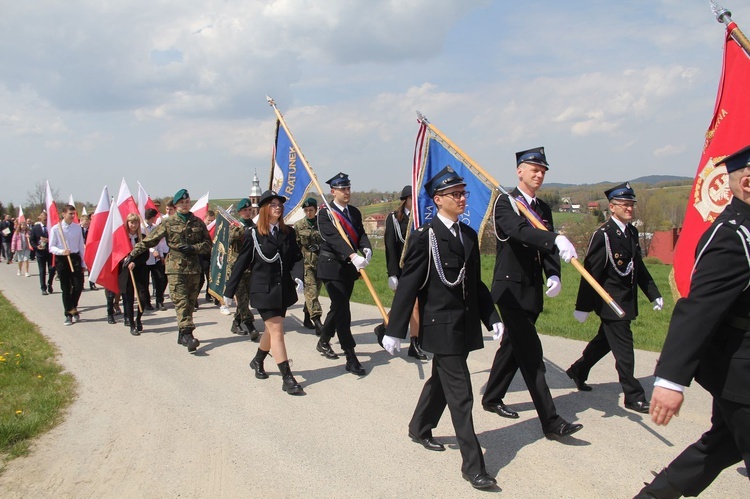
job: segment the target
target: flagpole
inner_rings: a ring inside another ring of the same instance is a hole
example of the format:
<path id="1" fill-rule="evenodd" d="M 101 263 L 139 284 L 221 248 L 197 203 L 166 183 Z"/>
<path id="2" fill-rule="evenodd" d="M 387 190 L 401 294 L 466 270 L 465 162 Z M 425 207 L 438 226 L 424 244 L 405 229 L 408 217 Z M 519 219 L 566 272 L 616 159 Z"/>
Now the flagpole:
<path id="1" fill-rule="evenodd" d="M 299 158 L 310 176 L 312 181 L 328 210 L 330 211 L 330 207 L 314 172 L 308 163 L 297 143 L 293 135 L 287 126 L 282 115 L 276 106 L 275 102 L 271 97 L 266 96 L 268 103 L 273 109 L 281 125 L 285 130 L 288 135 L 291 142 L 297 152 Z M 360 269 L 359 272 L 378 308 L 386 325 L 388 322 L 388 315 L 383 306 L 367 274 L 364 269 Z M 345 242 L 354 250 L 352 245 L 335 215 L 332 220 L 337 230 Z"/>
<path id="2" fill-rule="evenodd" d="M 68 246 L 66 241 L 64 235 L 61 225 L 61 220 L 57 225 L 58 227 L 60 236 L 63 243 L 63 246 L 66 251 L 68 251 L 67 257 L 69 264 L 69 265 L 71 272 L 74 272 L 74 268 L 72 262 L 71 256 L 70 255 Z"/>
<path id="3" fill-rule="evenodd" d="M 515 205 L 518 209 L 530 222 L 535 227 L 542 230 L 548 231 L 546 226 L 529 212 L 523 204 L 519 203 L 487 172 L 475 162 L 454 143 L 428 121 L 426 117 L 417 110 L 418 121 L 427 125 L 429 129 L 444 141 L 468 162 L 475 169 L 495 185 L 503 194 L 507 195 L 511 203 L 511 206 Z M 599 295 L 620 318 L 625 317 L 625 312 L 607 292 L 590 274 L 576 258 L 572 258 L 570 262 L 574 267 Z"/>
<path id="4" fill-rule="evenodd" d="M 710 2 L 712 11 L 716 17 L 717 21 L 726 25 L 730 35 L 745 51 L 746 53 L 750 54 L 750 41 L 739 28 L 735 22 L 731 18 L 731 11 L 720 6 L 712 0 Z"/>
<path id="5" fill-rule="evenodd" d="M 134 291 L 134 292 L 138 306 L 139 312 L 142 313 L 143 309 L 135 279 L 134 275 L 133 270 L 129 268 L 129 272 L 131 279 Z"/>

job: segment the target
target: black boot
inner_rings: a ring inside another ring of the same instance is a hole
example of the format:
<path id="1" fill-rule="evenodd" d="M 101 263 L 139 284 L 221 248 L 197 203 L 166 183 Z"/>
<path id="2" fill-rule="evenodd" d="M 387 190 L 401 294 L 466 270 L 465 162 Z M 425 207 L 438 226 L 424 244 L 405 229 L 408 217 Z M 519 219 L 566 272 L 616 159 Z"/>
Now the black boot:
<path id="1" fill-rule="evenodd" d="M 183 343 L 187 348 L 190 353 L 195 352 L 200 343 L 198 339 L 194 338 L 193 333 L 193 328 L 186 328 L 184 331 L 182 339 L 183 339 Z"/>
<path id="2" fill-rule="evenodd" d="M 305 395 L 305 393 L 301 386 L 296 380 L 292 374 L 288 361 L 284 361 L 278 364 L 279 369 L 282 375 L 282 390 L 286 392 L 291 395 Z"/>
<path id="3" fill-rule="evenodd" d="M 249 331 L 245 325 L 241 321 L 240 316 L 235 316 L 230 330 L 233 334 L 242 335 L 248 335 Z"/>
<path id="4" fill-rule="evenodd" d="M 330 338 L 325 335 L 321 335 L 316 347 L 316 350 L 324 356 L 329 359 L 339 359 L 338 355 L 333 351 L 329 342 Z"/>
<path id="5" fill-rule="evenodd" d="M 141 319 L 142 317 L 142 313 L 140 312 L 138 312 L 135 323 L 135 326 L 137 330 L 139 333 L 143 331 L 143 327 Z"/>
<path id="6" fill-rule="evenodd" d="M 126 316 L 124 318 L 124 325 L 125 327 L 129 327 L 131 324 L 130 318 Z"/>
<path id="7" fill-rule="evenodd" d="M 134 336 L 136 336 L 140 335 L 140 333 L 135 325 L 132 325 L 130 328 L 130 334 Z"/>
<path id="8" fill-rule="evenodd" d="M 178 332 L 178 337 L 177 341 L 178 345 L 186 346 L 186 344 L 184 338 L 185 331 L 183 329 L 179 329 Z"/>
<path id="9" fill-rule="evenodd" d="M 418 343 L 418 337 L 413 336 L 411 337 L 410 346 L 408 352 L 408 356 L 421 360 L 428 360 L 427 356 L 421 349 Z"/>
<path id="10" fill-rule="evenodd" d="M 346 356 L 346 365 L 345 367 L 347 371 L 360 376 L 367 374 L 365 370 L 360 363 L 355 353 L 353 348 L 348 349 L 343 349 Z"/>
<path id="11" fill-rule="evenodd" d="M 260 334 L 257 330 L 252 319 L 247 319 L 243 324 L 243 325 L 247 330 L 251 341 L 255 341 L 259 339 Z"/>
<path id="12" fill-rule="evenodd" d="M 107 316 L 107 320 L 108 324 L 116 324 L 116 322 L 113 315 L 109 314 Z"/>
<path id="13" fill-rule="evenodd" d="M 305 328 L 310 329 L 315 329 L 315 325 L 312 321 L 310 315 L 310 314 L 306 306 L 305 306 L 303 311 L 304 313 L 304 317 L 303 324 Z"/>
<path id="14" fill-rule="evenodd" d="M 269 376 L 264 368 L 264 361 L 269 352 L 261 350 L 262 349 L 258 348 L 255 357 L 251 361 L 249 365 L 255 372 L 255 377 L 258 379 L 267 379 Z"/>
<path id="15" fill-rule="evenodd" d="M 322 334 L 323 326 L 320 320 L 320 317 L 316 317 L 311 319 L 314 326 L 316 334 L 316 336 L 321 336 Z"/>
<path id="16" fill-rule="evenodd" d="M 385 323 L 382 323 L 375 327 L 374 332 L 376 335 L 378 344 L 382 347 L 383 347 L 383 337 L 385 336 L 386 332 L 386 328 Z"/>

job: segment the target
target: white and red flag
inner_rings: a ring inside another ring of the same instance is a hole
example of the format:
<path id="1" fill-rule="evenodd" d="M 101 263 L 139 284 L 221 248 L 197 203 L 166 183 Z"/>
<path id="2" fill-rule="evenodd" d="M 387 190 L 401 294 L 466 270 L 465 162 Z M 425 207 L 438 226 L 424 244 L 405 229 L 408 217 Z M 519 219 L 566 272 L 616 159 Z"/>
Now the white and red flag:
<path id="1" fill-rule="evenodd" d="M 46 211 L 47 215 L 47 229 L 49 234 L 53 226 L 60 222 L 60 219 L 57 207 L 52 196 L 51 187 L 50 189 L 49 181 L 46 181 L 45 206 Z"/>
<path id="2" fill-rule="evenodd" d="M 157 225 L 161 219 L 161 215 L 155 204 L 141 184 L 138 182 L 138 209 L 142 220 L 142 224 L 145 225 L 145 219 L 146 221 L 145 213 L 147 209 L 153 209 L 157 211 L 157 216 L 156 221 Z"/>
<path id="3" fill-rule="evenodd" d="M 124 178 L 123 178 L 121 182 L 120 188 L 117 199 L 116 204 L 120 212 L 121 219 L 122 221 L 126 220 L 128 214 L 133 213 L 139 214 L 138 206 L 130 191 Z"/>
<path id="4" fill-rule="evenodd" d="M 74 207 L 75 207 L 75 203 L 72 194 L 69 196 L 68 204 Z M 77 209 L 76 212 L 74 216 L 73 222 L 77 223 L 81 223 L 80 222 L 77 211 Z"/>
<path id="5" fill-rule="evenodd" d="M 695 252 L 699 240 L 710 225 L 729 203 L 732 197 L 725 166 L 716 166 L 724 157 L 750 144 L 750 93 L 746 90 L 750 81 L 750 60 L 747 53 L 731 36 L 731 32 L 738 27 L 732 21 L 726 28 L 723 66 L 713 116 L 706 134 L 701 158 L 688 203 L 681 232 L 675 250 L 673 265 L 675 284 L 680 296 L 687 296 L 689 290 L 695 259 Z"/>
<path id="6" fill-rule="evenodd" d="M 209 198 L 209 194 L 208 192 L 196 201 L 190 210 L 195 216 L 201 220 L 205 220 L 208 210 Z"/>
<path id="7" fill-rule="evenodd" d="M 104 186 L 99 200 L 91 219 L 85 247 L 84 258 L 87 268 L 92 269 L 97 251 L 100 244 L 110 209 L 111 204 L 107 186 Z"/>
<path id="8" fill-rule="evenodd" d="M 17 219 L 17 222 L 25 222 L 26 220 L 24 215 L 23 212 L 22 206 L 19 206 L 19 211 Z"/>
<path id="9" fill-rule="evenodd" d="M 89 269 L 89 280 L 101 285 L 111 292 L 119 293 L 118 278 L 118 274 L 117 267 L 122 257 L 118 258 L 113 255 L 115 248 L 123 248 L 129 246 L 129 239 L 124 229 L 123 222 L 119 210 L 114 207 L 110 207 L 102 233 L 102 236 L 92 265 Z"/>

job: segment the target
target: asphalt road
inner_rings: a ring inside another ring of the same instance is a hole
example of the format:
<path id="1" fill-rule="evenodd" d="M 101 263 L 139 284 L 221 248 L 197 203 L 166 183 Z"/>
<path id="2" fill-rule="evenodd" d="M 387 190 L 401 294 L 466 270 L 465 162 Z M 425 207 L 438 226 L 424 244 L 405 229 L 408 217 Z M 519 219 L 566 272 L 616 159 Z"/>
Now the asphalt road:
<path id="1" fill-rule="evenodd" d="M 689 389 L 682 414 L 667 427 L 655 427 L 647 417 L 624 409 L 611 354 L 596 366 L 589 379 L 593 392 L 578 392 L 563 372 L 585 347 L 582 342 L 542 336 L 547 364 L 547 378 L 559 412 L 566 419 L 584 424 L 584 429 L 563 443 L 545 439 L 522 379 L 518 375 L 505 402 L 521 412 L 520 420 L 507 420 L 482 410 L 479 404 L 496 346 L 486 333 L 485 348 L 468 356 L 475 394 L 474 421 L 489 473 L 497 478 L 499 487 L 488 492 L 475 491 L 461 476 L 459 454 L 448 410 L 433 435 L 448 446 L 447 452 L 429 452 L 407 438 L 407 424 L 431 364 L 406 357 L 392 357 L 377 345 L 372 329 L 381 320 L 375 306 L 353 305 L 353 324 L 358 354 L 368 374 L 360 378 L 344 371 L 344 358 L 329 361 L 315 352 L 316 336 L 301 326 L 301 305 L 292 308 L 285 322 L 287 347 L 296 376 L 308 395 L 294 398 L 281 391 L 281 379 L 272 359 L 265 361 L 270 379 L 257 381 L 248 365 L 258 345 L 229 332 L 231 316 L 220 315 L 217 307 L 202 304 L 195 317 L 201 346 L 194 356 L 176 344 L 175 311 L 151 312 L 144 317 L 144 334 L 134 338 L 122 324 L 107 325 L 103 291 L 84 291 L 81 301 L 82 322 L 65 328 L 59 284 L 54 295 L 41 296 L 34 262 L 31 278 L 17 277 L 15 265 L 0 264 L 0 289 L 60 350 L 59 360 L 79 381 L 78 395 L 63 423 L 37 440 L 29 456 L 11 461 L 0 478 L 0 494 L 4 497 L 265 497 L 470 497 L 499 492 L 508 497 L 632 497 L 643 484 L 709 427 L 710 396 L 698 386 Z M 748 497 L 748 477 L 743 463 L 725 470 L 703 497 Z M 637 351 L 636 374 L 650 393 L 656 353 Z"/>

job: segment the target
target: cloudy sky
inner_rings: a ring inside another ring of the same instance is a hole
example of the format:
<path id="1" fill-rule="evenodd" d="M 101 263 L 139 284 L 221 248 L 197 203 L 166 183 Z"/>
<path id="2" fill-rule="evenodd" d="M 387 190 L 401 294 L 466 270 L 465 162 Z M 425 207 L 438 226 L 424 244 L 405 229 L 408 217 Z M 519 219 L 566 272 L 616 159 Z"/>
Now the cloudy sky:
<path id="1" fill-rule="evenodd" d="M 209 190 L 213 199 L 246 195 L 255 170 L 266 186 L 276 117 L 264 98 L 272 95 L 321 183 L 339 171 L 350 173 L 355 190 L 398 190 L 409 181 L 418 109 L 503 184 L 514 185 L 514 151 L 545 145 L 551 166 L 546 182 L 585 183 L 626 180 L 647 174 L 694 175 L 714 103 L 721 67 L 724 28 L 712 16 L 707 0 L 529 0 L 521 1 L 483 0 L 132 0 L 106 3 L 99 0 L 0 1 L 0 147 L 2 151 L 1 202 L 24 203 L 36 182 L 48 179 L 62 197 L 95 203 L 105 183 L 114 195 L 124 175 L 134 193 L 139 180 L 152 196 L 166 196 L 185 186 L 197 198 Z M 738 0 L 725 0 L 736 22 L 750 34 L 750 6 Z"/>

